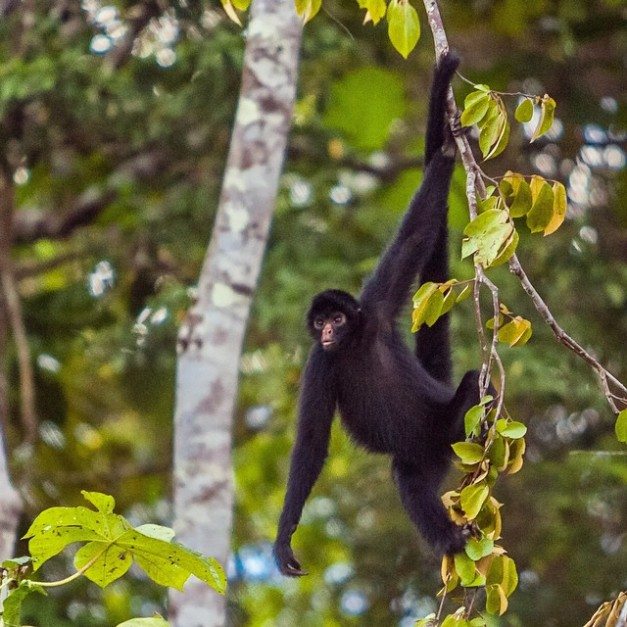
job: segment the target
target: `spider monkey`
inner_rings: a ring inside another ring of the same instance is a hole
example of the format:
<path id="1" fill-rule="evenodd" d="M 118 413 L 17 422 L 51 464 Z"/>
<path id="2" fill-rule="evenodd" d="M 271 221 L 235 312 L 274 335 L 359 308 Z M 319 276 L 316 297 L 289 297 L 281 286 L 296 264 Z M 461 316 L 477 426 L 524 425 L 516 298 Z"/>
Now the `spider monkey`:
<path id="1" fill-rule="evenodd" d="M 426 138 L 424 178 L 395 237 L 357 299 L 343 291 L 331 289 L 314 296 L 307 317 L 307 325 L 314 342 L 301 383 L 297 435 L 292 454 L 286 495 L 273 552 L 278 566 L 285 576 L 305 575 L 291 548 L 291 538 L 297 527 L 306 500 L 322 468 L 327 454 L 330 429 L 336 407 L 350 436 L 359 445 L 371 452 L 391 455 L 393 475 L 405 509 L 415 526 L 438 554 L 450 554 L 463 550 L 468 532 L 451 521 L 438 496 L 439 486 L 450 465 L 451 443 L 464 438 L 463 417 L 468 408 L 479 402 L 478 372 L 468 371 L 457 388 L 451 388 L 451 361 L 447 315 L 439 319 L 431 328 L 423 327 L 417 335 L 415 354 L 406 346 L 395 324 L 417 274 L 422 274 L 422 281 L 443 282 L 448 277 L 447 230 L 447 196 L 454 164 L 455 146 L 451 131 L 445 123 L 446 99 L 450 81 L 460 60 L 450 52 L 441 58 L 433 77 Z"/>

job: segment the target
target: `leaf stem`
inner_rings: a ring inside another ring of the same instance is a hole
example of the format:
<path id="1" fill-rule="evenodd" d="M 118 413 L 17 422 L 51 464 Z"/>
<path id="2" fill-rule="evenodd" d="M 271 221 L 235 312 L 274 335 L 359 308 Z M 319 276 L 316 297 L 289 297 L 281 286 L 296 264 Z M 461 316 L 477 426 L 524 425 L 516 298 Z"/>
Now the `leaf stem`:
<path id="1" fill-rule="evenodd" d="M 97 554 L 82 567 L 71 575 L 61 580 L 50 582 L 41 582 L 30 580 L 33 586 L 51 588 L 67 584 L 83 575 L 88 569 L 92 567 L 99 558 L 110 548 L 111 544 L 107 544 L 102 551 Z"/>

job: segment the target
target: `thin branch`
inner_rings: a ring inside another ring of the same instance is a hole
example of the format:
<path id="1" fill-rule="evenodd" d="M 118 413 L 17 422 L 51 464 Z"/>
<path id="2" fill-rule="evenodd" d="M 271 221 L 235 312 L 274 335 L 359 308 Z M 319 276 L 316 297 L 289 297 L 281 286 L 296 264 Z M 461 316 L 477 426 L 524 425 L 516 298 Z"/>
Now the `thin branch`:
<path id="1" fill-rule="evenodd" d="M 13 203 L 14 199 L 12 183 L 6 175 L 0 181 L 0 282 L 3 293 L 7 316 L 16 348 L 18 362 L 20 385 L 20 415 L 26 442 L 31 443 L 36 440 L 38 428 L 36 414 L 34 374 L 26 329 L 24 323 L 21 302 L 15 278 L 11 256 Z"/>
<path id="2" fill-rule="evenodd" d="M 529 280 L 516 255 L 512 255 L 509 264 L 510 271 L 518 277 L 524 290 L 530 297 L 534 305 L 542 317 L 553 331 L 557 340 L 587 362 L 596 372 L 600 379 L 601 387 L 613 411 L 618 412 L 623 406 L 627 408 L 627 387 L 608 371 L 593 357 L 560 327 L 545 303 Z M 423 0 L 431 30 L 432 30 L 437 58 L 450 49 L 438 5 L 436 0 Z M 486 191 L 485 184 L 481 175 L 481 170 L 476 161 L 467 137 L 463 134 L 458 134 L 455 138 L 463 164 L 468 176 L 475 174 L 474 184 L 480 196 L 484 198 Z M 450 88 L 447 101 L 448 113 L 450 122 L 454 123 L 459 113 L 452 90 Z"/>
<path id="3" fill-rule="evenodd" d="M 618 413 L 622 408 L 627 407 L 627 388 L 615 377 L 608 371 L 588 352 L 583 347 L 564 331 L 557 322 L 546 304 L 528 278 L 516 255 L 509 260 L 510 271 L 517 276 L 523 288 L 531 299 L 536 309 L 547 324 L 552 330 L 557 340 L 589 364 L 598 374 L 605 395 L 614 412 Z M 620 395 L 613 392 L 613 387 Z"/>

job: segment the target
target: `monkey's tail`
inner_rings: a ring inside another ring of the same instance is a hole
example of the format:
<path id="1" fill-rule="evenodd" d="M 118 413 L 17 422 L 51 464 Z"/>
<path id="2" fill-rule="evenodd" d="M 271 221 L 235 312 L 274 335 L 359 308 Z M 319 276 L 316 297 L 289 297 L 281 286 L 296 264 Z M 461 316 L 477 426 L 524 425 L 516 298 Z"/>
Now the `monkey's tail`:
<path id="1" fill-rule="evenodd" d="M 450 82 L 460 62 L 459 56 L 455 52 L 449 51 L 442 55 L 435 69 L 432 83 L 427 128 L 425 154 L 425 166 L 429 164 L 432 158 L 443 145 L 445 138 L 446 102 Z"/>

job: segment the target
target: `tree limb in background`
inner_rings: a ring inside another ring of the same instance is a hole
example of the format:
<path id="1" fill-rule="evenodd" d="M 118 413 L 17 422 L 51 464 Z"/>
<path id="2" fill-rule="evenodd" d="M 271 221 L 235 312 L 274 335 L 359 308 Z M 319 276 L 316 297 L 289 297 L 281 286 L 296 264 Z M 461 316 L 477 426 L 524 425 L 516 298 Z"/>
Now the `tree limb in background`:
<path id="1" fill-rule="evenodd" d="M 18 362 L 20 385 L 20 416 L 26 442 L 31 443 L 36 440 L 38 429 L 36 414 L 34 376 L 28 339 L 23 319 L 21 302 L 13 269 L 13 265 L 11 257 L 13 204 L 14 200 L 13 183 L 5 173 L 0 181 L 0 281 L 7 318 L 10 326 L 16 348 Z"/>
<path id="2" fill-rule="evenodd" d="M 515 253 L 509 261 L 510 271 L 517 276 L 526 292 L 530 297 L 535 307 L 545 321 L 549 325 L 558 341 L 584 360 L 596 371 L 600 378 L 603 391 L 612 410 L 616 412 L 627 406 L 627 387 L 617 379 L 560 327 L 544 301 L 529 280 Z M 437 59 L 449 48 L 448 42 L 438 5 L 436 0 L 423 0 L 431 30 L 433 34 Z M 467 175 L 474 174 L 476 187 L 480 195 L 485 196 L 486 191 L 481 172 L 466 136 L 462 134 L 455 138 Z M 452 90 L 449 90 L 448 105 L 451 122 L 458 118 L 459 113 Z"/>
<path id="3" fill-rule="evenodd" d="M 174 459 L 174 526 L 179 540 L 187 546 L 225 562 L 229 554 L 232 518 L 233 490 L 231 454 L 232 415 L 236 398 L 240 354 L 247 320 L 264 252 L 276 198 L 295 97 L 298 57 L 302 24 L 295 13 L 293 0 L 254 0 L 248 25 L 241 91 L 216 219 L 198 284 L 197 302 L 192 306 L 179 332 L 176 391 Z M 182 593 L 171 592 L 169 618 L 175 627 L 195 626 L 216 627 L 225 624 L 225 599 L 199 582 L 191 581 Z"/>

